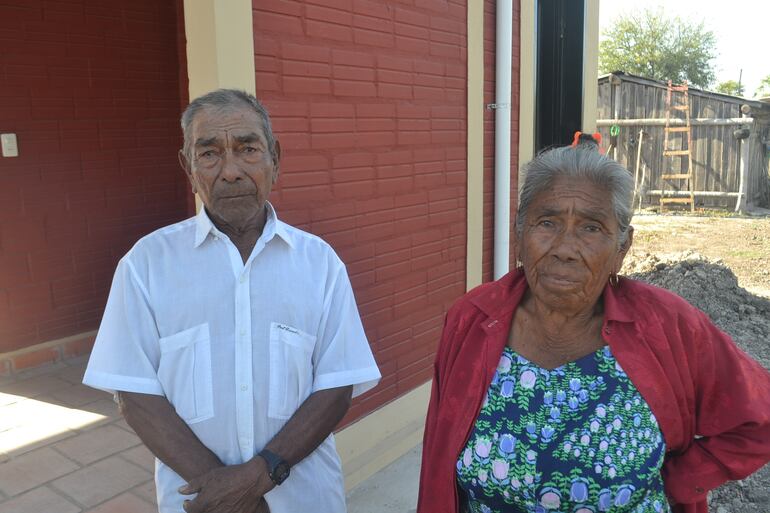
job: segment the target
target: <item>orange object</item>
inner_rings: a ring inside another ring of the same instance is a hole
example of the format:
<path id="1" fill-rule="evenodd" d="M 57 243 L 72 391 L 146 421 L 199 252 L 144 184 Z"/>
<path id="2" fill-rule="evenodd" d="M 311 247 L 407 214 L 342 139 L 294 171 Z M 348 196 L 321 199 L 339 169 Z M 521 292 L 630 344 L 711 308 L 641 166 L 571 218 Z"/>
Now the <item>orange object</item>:
<path id="1" fill-rule="evenodd" d="M 580 144 L 588 143 L 595 144 L 600 153 L 604 153 L 601 149 L 602 138 L 601 134 L 597 132 L 593 134 L 586 134 L 581 131 L 576 131 L 573 138 L 573 142 L 571 144 L 572 147 L 576 147 Z"/>

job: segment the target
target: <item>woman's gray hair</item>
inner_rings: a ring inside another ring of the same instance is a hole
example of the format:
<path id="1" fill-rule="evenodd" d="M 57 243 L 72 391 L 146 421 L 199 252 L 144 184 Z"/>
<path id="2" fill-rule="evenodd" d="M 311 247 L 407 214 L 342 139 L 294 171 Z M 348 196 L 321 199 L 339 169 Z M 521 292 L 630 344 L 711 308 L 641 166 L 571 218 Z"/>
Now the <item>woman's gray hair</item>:
<path id="1" fill-rule="evenodd" d="M 269 115 L 264 106 L 252 95 L 242 90 L 228 89 L 218 89 L 197 98 L 188 105 L 181 117 L 181 126 L 184 137 L 183 153 L 189 161 L 192 157 L 191 125 L 198 112 L 204 108 L 211 107 L 218 109 L 233 108 L 244 106 L 250 107 L 260 116 L 269 151 L 274 161 L 276 160 L 275 140 Z"/>
<path id="2" fill-rule="evenodd" d="M 528 208 L 536 196 L 547 188 L 559 177 L 576 178 L 592 184 L 608 191 L 609 197 L 619 228 L 618 245 L 623 245 L 628 237 L 628 231 L 633 213 L 633 205 L 634 183 L 630 173 L 616 161 L 599 153 L 598 148 L 585 145 L 561 147 L 544 151 L 524 166 L 523 171 L 525 175 L 524 182 L 520 195 L 515 227 L 518 238 L 522 236 Z"/>

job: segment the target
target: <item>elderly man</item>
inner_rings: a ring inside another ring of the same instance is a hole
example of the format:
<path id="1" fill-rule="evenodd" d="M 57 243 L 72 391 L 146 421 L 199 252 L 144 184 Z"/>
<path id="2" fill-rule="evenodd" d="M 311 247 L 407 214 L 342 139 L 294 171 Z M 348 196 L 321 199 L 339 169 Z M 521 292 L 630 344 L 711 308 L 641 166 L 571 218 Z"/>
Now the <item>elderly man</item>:
<path id="1" fill-rule="evenodd" d="M 179 160 L 204 206 L 196 217 L 161 229 L 141 239 L 120 261 L 84 380 L 87 385 L 116 392 L 120 408 L 128 423 L 156 457 L 156 482 L 160 513 L 345 512 L 342 472 L 331 433 L 348 409 L 351 398 L 375 386 L 380 376 L 365 336 L 344 265 L 325 241 L 281 222 L 267 199 L 279 173 L 280 145 L 274 138 L 268 114 L 254 96 L 235 90 L 218 90 L 192 101 L 182 116 L 184 144 Z"/>

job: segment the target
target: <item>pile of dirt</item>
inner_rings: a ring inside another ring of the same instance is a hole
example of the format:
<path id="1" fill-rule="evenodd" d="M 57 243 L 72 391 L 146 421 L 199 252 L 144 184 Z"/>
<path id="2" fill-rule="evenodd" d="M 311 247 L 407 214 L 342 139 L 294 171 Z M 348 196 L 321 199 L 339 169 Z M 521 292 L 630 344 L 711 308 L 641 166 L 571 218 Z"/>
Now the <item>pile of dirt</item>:
<path id="1" fill-rule="evenodd" d="M 669 290 L 679 295 L 709 315 L 715 324 L 731 336 L 739 347 L 758 361 L 766 368 L 770 370 L 770 300 L 752 294 L 740 287 L 734 273 L 719 260 L 710 260 L 694 252 L 686 252 L 661 258 L 650 254 L 636 255 L 626 260 L 623 271 L 631 277 Z M 717 513 L 755 513 L 768 511 L 770 507 L 770 465 L 766 465 L 763 469 L 743 481 L 729 483 L 712 492 L 709 499 L 710 511 Z"/>

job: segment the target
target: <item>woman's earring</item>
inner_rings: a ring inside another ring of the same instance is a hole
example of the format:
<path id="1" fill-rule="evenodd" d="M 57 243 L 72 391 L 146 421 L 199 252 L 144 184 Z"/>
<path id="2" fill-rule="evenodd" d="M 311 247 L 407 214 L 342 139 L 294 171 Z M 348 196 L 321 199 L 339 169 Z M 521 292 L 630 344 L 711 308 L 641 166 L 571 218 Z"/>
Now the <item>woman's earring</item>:
<path id="1" fill-rule="evenodd" d="M 522 270 L 523 268 L 523 263 L 519 260 L 517 258 L 516 263 L 516 269 L 518 270 Z"/>
<path id="2" fill-rule="evenodd" d="M 617 274 L 613 273 L 609 275 L 609 284 L 613 287 L 617 287 L 619 283 L 619 277 Z"/>

